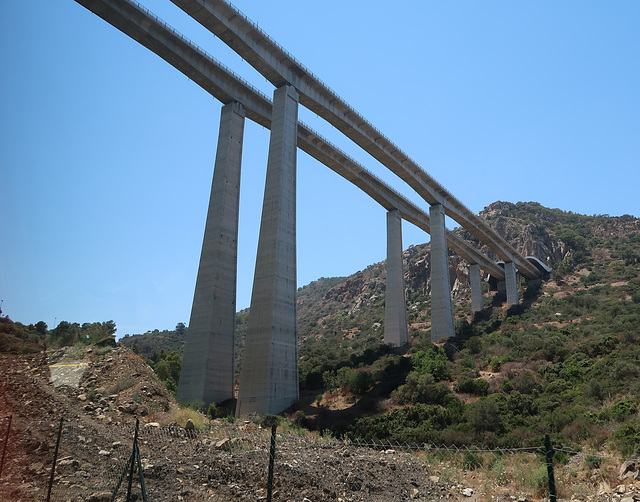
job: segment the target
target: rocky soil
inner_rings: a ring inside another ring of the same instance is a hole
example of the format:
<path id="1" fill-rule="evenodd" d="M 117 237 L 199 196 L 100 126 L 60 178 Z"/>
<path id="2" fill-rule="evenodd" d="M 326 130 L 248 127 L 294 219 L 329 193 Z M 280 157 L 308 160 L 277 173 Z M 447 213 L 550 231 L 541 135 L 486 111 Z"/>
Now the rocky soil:
<path id="1" fill-rule="evenodd" d="M 149 501 L 193 501 L 266 500 L 270 433 L 249 421 L 228 422 L 216 420 L 200 431 L 186 429 L 185 417 L 177 415 L 173 399 L 144 362 L 125 348 L 118 348 L 108 352 L 103 349 L 62 351 L 23 355 L 0 354 L 0 452 L 4 442 L 9 415 L 12 421 L 4 467 L 0 477 L 0 500 L 20 502 L 45 500 L 60 419 L 65 419 L 51 497 L 51 501 L 107 501 L 125 469 L 132 450 L 135 419 L 140 420 L 138 449 Z M 363 448 L 308 435 L 302 437 L 281 428 L 277 437 L 274 467 L 274 501 L 318 502 L 327 500 L 340 501 L 468 500 L 519 501 L 538 500 L 534 494 L 520 492 L 514 485 L 498 486 L 484 479 L 480 473 L 456 471 L 444 465 L 430 466 L 417 456 L 388 449 Z M 631 479 L 617 485 L 606 484 L 598 487 L 599 494 L 572 494 L 572 500 L 640 500 L 640 483 Z M 52 382 L 50 367 L 76 369 L 78 364 L 86 365 L 78 387 Z M 134 499 L 142 500 L 138 478 L 131 489 Z M 125 478 L 116 500 L 125 500 L 127 486 Z"/>
<path id="2" fill-rule="evenodd" d="M 24 355 L 0 354 L 0 417 L 13 417 L 4 468 L 0 478 L 0 500 L 20 502 L 45 500 L 60 418 L 65 418 L 51 500 L 97 502 L 108 499 L 130 455 L 135 418 L 140 420 L 140 454 L 149 500 L 191 500 L 195 501 L 266 500 L 269 434 L 252 422 L 222 423 L 216 420 L 209 431 L 196 433 L 174 423 L 166 423 L 172 416 L 169 411 L 172 398 L 155 379 L 147 365 L 126 349 L 120 348 L 101 356 L 95 352 L 73 353 L 63 351 Z M 440 483 L 435 471 L 414 456 L 393 451 L 330 445 L 287 434 L 278 434 L 273 501 L 335 501 L 452 500 L 461 495 L 461 488 Z M 49 364 L 70 365 L 88 363 L 78 388 L 63 385 L 56 388 L 51 381 Z M 0 432 L 3 446 L 8 420 L 0 418 Z M 126 479 L 119 493 L 119 501 L 126 495 Z M 140 483 L 134 483 L 133 494 L 140 496 Z"/>

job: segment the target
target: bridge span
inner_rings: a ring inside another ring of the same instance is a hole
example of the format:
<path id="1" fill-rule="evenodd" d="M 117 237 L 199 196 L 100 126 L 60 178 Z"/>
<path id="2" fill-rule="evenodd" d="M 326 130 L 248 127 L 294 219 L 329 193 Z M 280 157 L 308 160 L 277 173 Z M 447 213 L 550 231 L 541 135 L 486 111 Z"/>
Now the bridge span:
<path id="1" fill-rule="evenodd" d="M 242 103 L 247 118 L 266 128 L 271 129 L 272 102 L 269 98 L 186 38 L 138 4 L 127 0 L 75 0 L 176 68 L 223 104 Z M 298 121 L 298 147 L 305 152 L 356 186 L 387 210 L 399 210 L 402 218 L 430 234 L 430 219 L 427 213 L 305 124 Z M 499 279 L 505 279 L 504 269 L 469 243 L 446 230 L 447 245 L 470 264 L 476 263 L 488 274 Z"/>
<path id="2" fill-rule="evenodd" d="M 387 301 L 385 315 L 385 343 L 398 347 L 408 341 L 404 289 L 400 219 L 405 219 L 432 235 L 432 339 L 454 335 L 447 248 L 451 248 L 470 264 L 473 311 L 483 309 L 480 269 L 506 283 L 508 304 L 518 304 L 516 270 L 533 279 L 541 272 L 425 173 L 323 84 L 305 70 L 294 72 L 298 77 L 284 83 L 270 64 L 262 66 L 255 47 L 246 52 L 222 25 L 213 12 L 230 22 L 238 16 L 244 35 L 261 31 L 226 3 L 214 1 L 172 0 L 226 41 L 278 86 L 272 101 L 134 1 L 125 0 L 75 0 L 168 62 L 223 103 L 212 190 L 178 396 L 181 401 L 220 402 L 234 397 L 233 347 L 235 306 L 238 206 L 243 129 L 245 116 L 271 130 L 267 181 L 243 372 L 240 379 L 237 412 L 280 412 L 297 399 L 297 340 L 295 302 L 295 151 L 298 147 L 358 187 L 387 209 Z M 431 206 L 428 214 L 297 119 L 298 101 L 324 117 L 413 187 Z M 444 214 L 450 215 L 501 257 L 505 265 L 499 265 L 445 228 Z M 258 49 L 265 46 L 295 61 L 264 34 L 253 41 Z M 319 91 L 310 98 L 298 86 L 307 92 L 315 86 L 333 96 L 318 109 Z M 336 122 L 339 107 L 346 107 L 340 120 Z M 237 12 L 229 20 L 227 8 Z M 293 71 L 291 64 L 281 72 Z"/>
<path id="3" fill-rule="evenodd" d="M 248 62 L 277 88 L 283 85 L 293 85 L 300 94 L 300 103 L 326 120 L 402 179 L 431 205 L 440 204 L 444 209 L 446 214 L 466 229 L 480 241 L 488 245 L 501 260 L 515 263 L 517 269 L 529 278 L 539 278 L 539 271 L 512 246 L 502 238 L 478 216 L 474 214 L 363 117 L 305 67 L 234 7 L 223 0 L 170 0 L 213 33 Z"/>

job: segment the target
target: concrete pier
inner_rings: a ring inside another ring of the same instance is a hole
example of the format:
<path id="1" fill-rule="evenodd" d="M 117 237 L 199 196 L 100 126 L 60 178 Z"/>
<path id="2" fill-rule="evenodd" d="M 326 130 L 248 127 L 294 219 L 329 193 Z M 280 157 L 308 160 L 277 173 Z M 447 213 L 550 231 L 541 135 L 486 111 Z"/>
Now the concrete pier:
<path id="1" fill-rule="evenodd" d="M 455 335 L 449 270 L 448 251 L 446 239 L 445 210 L 441 204 L 430 205 L 431 237 L 431 337 L 432 341 Z"/>
<path id="2" fill-rule="evenodd" d="M 298 93 L 292 86 L 285 85 L 274 91 L 272 122 L 264 199 L 247 335 L 240 379 L 236 415 L 280 413 L 299 398 L 296 311 L 296 169 Z"/>
<path id="3" fill-rule="evenodd" d="M 212 186 L 189 326 L 184 350 L 183 361 L 177 395 L 177 401 L 188 403 L 202 400 L 206 406 L 213 402 L 219 403 L 234 397 L 234 332 L 236 305 L 237 249 L 240 178 L 245 110 L 239 103 L 231 103 L 222 108 Z"/>
<path id="4" fill-rule="evenodd" d="M 405 293 L 402 250 L 402 221 L 400 211 L 392 210 L 387 213 L 387 246 L 386 279 L 385 326 L 384 343 L 392 347 L 400 347 L 408 342 L 408 334 Z"/>
<path id="5" fill-rule="evenodd" d="M 505 270 L 505 284 L 506 290 L 507 304 L 511 306 L 519 304 L 519 300 L 517 282 L 517 271 L 514 262 L 505 262 L 504 268 Z"/>
<path id="6" fill-rule="evenodd" d="M 469 273 L 471 290 L 472 306 L 472 312 L 478 312 L 484 309 L 482 289 L 481 277 L 480 268 L 479 264 L 471 264 L 469 267 Z"/>

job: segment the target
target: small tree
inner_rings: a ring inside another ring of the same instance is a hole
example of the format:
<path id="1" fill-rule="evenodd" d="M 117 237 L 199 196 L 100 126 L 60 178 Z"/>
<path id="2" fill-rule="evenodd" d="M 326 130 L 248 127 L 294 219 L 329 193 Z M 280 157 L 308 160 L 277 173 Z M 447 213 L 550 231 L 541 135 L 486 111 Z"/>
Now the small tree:
<path id="1" fill-rule="evenodd" d="M 175 350 L 166 357 L 166 361 L 169 367 L 170 375 L 177 385 L 179 379 L 181 370 L 182 362 L 179 355 Z"/>
<path id="2" fill-rule="evenodd" d="M 498 409 L 494 400 L 489 398 L 490 399 L 481 399 L 475 403 L 469 412 L 467 417 L 468 421 L 476 431 L 495 431 L 499 426 L 501 422 L 501 418 Z"/>
<path id="3" fill-rule="evenodd" d="M 41 335 L 44 336 L 48 333 L 48 328 L 47 324 L 43 321 L 40 321 L 35 324 L 36 331 Z"/>
<path id="4" fill-rule="evenodd" d="M 217 415 L 217 408 L 216 404 L 212 402 L 209 406 L 207 412 L 207 416 L 211 419 L 215 419 Z"/>
<path id="5" fill-rule="evenodd" d="M 170 374 L 169 366 L 166 361 L 167 360 L 163 360 L 159 362 L 158 362 L 155 368 L 156 373 L 160 379 L 160 380 L 164 382 L 165 381 L 169 378 Z"/>

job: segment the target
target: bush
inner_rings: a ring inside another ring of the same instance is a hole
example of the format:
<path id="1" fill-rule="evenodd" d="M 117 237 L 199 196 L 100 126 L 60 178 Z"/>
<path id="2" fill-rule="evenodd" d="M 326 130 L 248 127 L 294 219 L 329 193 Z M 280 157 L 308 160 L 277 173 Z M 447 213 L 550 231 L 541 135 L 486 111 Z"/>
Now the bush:
<path id="1" fill-rule="evenodd" d="M 187 403 L 188 402 L 179 403 L 180 407 L 189 409 L 202 413 L 204 412 L 204 401 L 195 399 L 191 402 Z"/>
<path id="2" fill-rule="evenodd" d="M 512 384 L 514 389 L 523 394 L 533 394 L 537 392 L 541 389 L 541 385 L 536 381 L 534 374 L 530 371 L 524 371 L 512 380 Z"/>
<path id="3" fill-rule="evenodd" d="M 626 457 L 630 457 L 640 453 L 640 424 L 633 422 L 629 422 L 619 427 L 614 433 L 612 437 L 617 449 Z"/>
<path id="4" fill-rule="evenodd" d="M 367 371 L 360 371 L 347 367 L 343 367 L 336 371 L 325 371 L 323 374 L 323 381 L 327 391 L 330 392 L 340 389 L 344 389 L 358 395 L 364 394 L 371 388 L 372 382 L 371 374 Z"/>
<path id="5" fill-rule="evenodd" d="M 260 425 L 264 428 L 271 428 L 274 424 L 277 428 L 281 423 L 282 418 L 280 416 L 271 414 L 266 414 L 260 421 Z"/>
<path id="6" fill-rule="evenodd" d="M 443 348 L 435 346 L 425 351 L 419 351 L 413 356 L 412 361 L 415 370 L 420 374 L 430 373 L 436 381 L 446 380 L 450 378 L 449 372 L 447 368 L 448 359 Z"/>
<path id="7" fill-rule="evenodd" d="M 207 416 L 211 419 L 215 419 L 217 415 L 217 407 L 215 403 L 211 403 L 208 408 L 207 412 Z"/>
<path id="8" fill-rule="evenodd" d="M 442 404 L 446 396 L 451 394 L 449 387 L 444 383 L 435 384 L 433 376 L 429 373 L 421 375 L 414 371 L 407 376 L 406 383 L 402 385 L 392 393 L 397 402 L 401 404 L 411 403 L 436 404 Z"/>
<path id="9" fill-rule="evenodd" d="M 477 379 L 467 378 L 457 382 L 454 386 L 454 389 L 456 392 L 473 394 L 479 396 L 485 396 L 488 394 L 489 386 L 489 382 L 482 379 Z"/>
<path id="10" fill-rule="evenodd" d="M 501 417 L 499 413 L 498 408 L 494 400 L 490 398 L 486 399 L 481 399 L 472 406 L 467 416 L 468 423 L 478 432 L 486 431 L 496 431 L 499 427 L 501 423 Z"/>
<path id="11" fill-rule="evenodd" d="M 604 460 L 602 457 L 592 455 L 588 455 L 585 459 L 585 463 L 588 469 L 592 470 L 600 467 Z"/>
<path id="12" fill-rule="evenodd" d="M 469 451 L 464 453 L 462 466 L 464 470 L 475 470 L 483 465 L 483 458 L 479 455 Z"/>
<path id="13" fill-rule="evenodd" d="M 636 403 L 629 399 L 621 399 L 616 402 L 610 409 L 611 417 L 618 421 L 623 421 L 627 417 L 636 413 L 638 407 Z"/>
<path id="14" fill-rule="evenodd" d="M 478 336 L 474 336 L 470 338 L 469 338 L 466 345 L 469 350 L 470 354 L 478 354 L 481 352 L 482 348 L 482 339 Z"/>
<path id="15" fill-rule="evenodd" d="M 295 415 L 294 421 L 294 425 L 298 427 L 306 427 L 307 422 L 307 418 L 305 413 L 301 410 L 298 410 Z"/>

